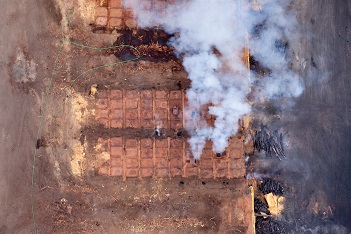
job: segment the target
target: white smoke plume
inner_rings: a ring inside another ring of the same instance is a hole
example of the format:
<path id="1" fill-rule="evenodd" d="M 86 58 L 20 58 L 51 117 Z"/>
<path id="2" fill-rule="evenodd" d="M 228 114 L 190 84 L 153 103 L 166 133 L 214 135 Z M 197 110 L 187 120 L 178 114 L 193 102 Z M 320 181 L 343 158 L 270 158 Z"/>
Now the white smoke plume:
<path id="1" fill-rule="evenodd" d="M 255 101 L 282 96 L 295 97 L 301 94 L 303 87 L 299 77 L 289 70 L 287 57 L 283 47 L 276 44 L 290 38 L 294 35 L 295 19 L 284 10 L 289 2 L 285 1 L 265 0 L 260 1 L 260 10 L 255 9 L 255 1 L 233 0 L 175 0 L 164 9 L 162 3 L 150 7 L 150 0 L 136 1 L 130 0 L 125 2 L 125 7 L 133 8 L 136 13 L 138 25 L 143 28 L 148 27 L 161 26 L 170 34 L 175 34 L 170 43 L 176 50 L 176 54 L 182 58 L 184 67 L 191 81 L 191 86 L 187 91 L 188 107 L 185 111 L 187 121 L 186 128 L 191 136 L 189 142 L 195 159 L 200 157 L 206 140 L 211 140 L 213 144 L 213 150 L 219 153 L 223 152 L 227 146 L 229 137 L 237 133 L 239 119 L 244 115 L 250 113 L 252 107 L 247 101 L 247 96 L 250 92 L 256 78 L 252 73 L 249 80 L 249 71 L 243 57 L 243 48 L 249 48 L 251 54 L 263 65 L 271 69 L 271 74 L 259 82 L 262 90 Z M 210 114 L 215 116 L 214 127 L 208 124 L 201 111 L 207 108 Z"/>

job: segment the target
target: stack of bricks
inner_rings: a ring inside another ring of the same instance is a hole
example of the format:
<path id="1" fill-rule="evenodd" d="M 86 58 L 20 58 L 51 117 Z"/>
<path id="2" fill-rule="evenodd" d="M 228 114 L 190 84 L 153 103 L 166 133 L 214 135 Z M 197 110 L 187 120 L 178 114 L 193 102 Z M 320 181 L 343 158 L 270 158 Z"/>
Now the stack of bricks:
<path id="1" fill-rule="evenodd" d="M 229 145 L 226 150 L 226 155 L 217 157 L 213 151 L 211 142 L 207 142 L 202 152 L 201 158 L 196 162 L 191 153 L 191 150 L 186 138 L 175 136 L 168 136 L 146 138 L 136 135 L 133 137 L 114 137 L 107 139 L 100 138 L 98 142 L 102 147 L 102 152 L 110 154 L 110 159 L 105 163 L 103 167 L 98 169 L 99 173 L 104 175 L 128 177 L 137 177 L 141 178 L 155 176 L 155 177 L 196 176 L 203 178 L 219 178 L 223 177 L 232 178 L 239 178 L 245 176 L 245 168 L 243 144 L 242 140 L 235 138 L 230 139 Z M 108 90 L 99 92 L 96 101 L 95 120 L 105 128 L 120 129 L 135 129 L 142 128 L 149 131 L 150 136 L 154 134 L 157 127 L 162 127 L 162 130 L 167 130 L 182 131 L 184 127 L 184 122 L 186 118 L 192 118 L 184 116 L 183 111 L 187 101 L 184 93 L 178 90 L 169 91 L 161 90 Z M 209 120 L 211 116 L 205 111 L 201 109 L 200 116 Z"/>
<path id="2" fill-rule="evenodd" d="M 123 11 L 122 0 L 111 0 L 109 1 L 108 12 L 109 10 L 108 27 L 111 28 L 121 28 L 123 24 L 122 17 L 123 19 Z"/>
<path id="3" fill-rule="evenodd" d="M 115 29 L 123 29 L 127 28 L 132 29 L 137 28 L 137 25 L 134 12 L 132 9 L 124 8 L 123 5 L 122 0 L 99 0 L 95 9 L 95 24 L 96 26 L 105 28 L 112 32 Z"/>
<path id="4" fill-rule="evenodd" d="M 99 92 L 96 101 L 95 120 L 104 128 L 121 129 L 138 129 L 143 128 L 144 132 L 149 131 L 150 136 L 154 135 L 153 137 L 145 138 L 137 134 L 133 134 L 128 137 L 113 137 L 106 139 L 99 138 L 98 142 L 100 151 L 98 153 L 105 156 L 109 155 L 110 158 L 97 169 L 100 174 L 114 176 L 120 176 L 124 178 L 135 177 L 143 178 L 146 177 L 171 177 L 180 176 L 184 177 L 195 176 L 202 178 L 242 178 L 245 174 L 245 167 L 243 141 L 235 137 L 231 138 L 225 155 L 218 157 L 213 151 L 211 142 L 206 143 L 201 155 L 201 158 L 196 161 L 192 155 L 191 150 L 186 138 L 174 135 L 159 136 L 155 135 L 155 130 L 158 126 L 162 127 L 162 131 L 172 130 L 177 131 L 183 131 L 185 119 L 190 117 L 186 117 L 183 112 L 186 102 L 186 98 L 183 92 L 178 90 L 169 91 L 159 90 L 108 90 Z M 209 114 L 202 110 L 199 116 L 209 119 Z"/>
<path id="5" fill-rule="evenodd" d="M 155 128 L 154 124 L 153 105 L 153 92 L 150 90 L 146 90 L 141 92 L 141 100 L 140 105 L 141 111 L 141 126 L 143 126 L 145 128 Z"/>
<path id="6" fill-rule="evenodd" d="M 98 0 L 95 11 L 95 24 L 96 26 L 105 28 L 109 31 L 113 31 L 115 29 L 133 29 L 137 28 L 136 15 L 132 9 L 124 7 L 123 2 L 125 3 L 132 2 L 140 7 L 140 9 L 144 11 L 149 12 L 152 17 L 158 18 L 166 15 L 166 9 L 167 5 L 174 4 L 185 4 L 190 0 Z M 182 6 L 185 7 L 185 5 Z"/>
<path id="7" fill-rule="evenodd" d="M 202 154 L 201 158 L 194 161 L 188 144 L 184 138 L 165 138 L 161 139 L 155 138 L 137 138 L 133 139 L 124 137 L 114 137 L 106 139 L 99 138 L 100 150 L 103 152 L 109 152 L 110 158 L 99 168 L 97 168 L 99 175 L 118 176 L 125 178 L 166 177 L 170 178 L 179 176 L 184 177 L 196 176 L 202 178 L 243 178 L 245 175 L 245 164 L 243 154 L 242 140 L 236 138 L 232 138 L 224 156 L 218 158 L 211 148 L 211 142 L 207 142 Z"/>
<path id="8" fill-rule="evenodd" d="M 181 91 L 177 90 L 172 91 L 154 90 L 144 90 L 140 91 L 132 90 L 112 90 L 110 91 L 103 91 L 99 92 L 96 103 L 95 119 L 106 128 L 137 128 L 152 129 L 159 128 L 176 130 L 183 129 L 183 111 L 185 103 L 185 98 Z"/>

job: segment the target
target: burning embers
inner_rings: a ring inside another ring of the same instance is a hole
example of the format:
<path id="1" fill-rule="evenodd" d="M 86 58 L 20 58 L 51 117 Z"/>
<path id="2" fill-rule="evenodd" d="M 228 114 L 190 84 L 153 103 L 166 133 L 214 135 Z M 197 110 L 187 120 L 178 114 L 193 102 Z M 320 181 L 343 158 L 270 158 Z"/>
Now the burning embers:
<path id="1" fill-rule="evenodd" d="M 283 138 L 283 134 L 281 132 L 280 135 L 276 129 L 272 132 L 268 131 L 270 130 L 265 126 L 261 126 L 261 130 L 256 130 L 254 134 L 251 133 L 251 136 L 254 143 L 254 149 L 256 149 L 260 152 L 261 150 L 265 151 L 265 152 L 266 157 L 270 157 L 276 156 L 280 161 L 282 157 L 286 159 L 286 157 L 284 153 Z"/>
<path id="2" fill-rule="evenodd" d="M 117 38 L 117 40 L 114 44 L 115 46 L 124 45 L 129 45 L 135 47 L 140 53 L 140 59 L 148 60 L 153 62 L 160 61 L 164 61 L 175 60 L 176 58 L 173 52 L 173 47 L 168 46 L 167 42 L 172 35 L 167 34 L 167 33 L 160 29 L 152 28 L 145 29 L 137 29 L 133 30 L 129 29 L 125 30 L 121 30 L 117 31 L 122 34 Z M 122 59 L 126 59 L 137 56 L 136 51 L 128 47 L 120 47 L 111 51 L 116 57 Z"/>

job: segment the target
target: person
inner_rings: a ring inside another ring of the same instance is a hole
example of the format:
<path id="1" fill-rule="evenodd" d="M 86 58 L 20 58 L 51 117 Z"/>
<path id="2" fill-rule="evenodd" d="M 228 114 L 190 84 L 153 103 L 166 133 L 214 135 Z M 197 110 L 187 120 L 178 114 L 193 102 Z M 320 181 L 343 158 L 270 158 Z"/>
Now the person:
<path id="1" fill-rule="evenodd" d="M 179 114 L 179 108 L 176 106 L 175 105 L 172 109 L 172 114 L 176 116 L 180 115 Z"/>
<path id="2" fill-rule="evenodd" d="M 155 135 L 157 136 L 161 136 L 161 133 L 159 128 L 156 128 L 155 131 Z"/>

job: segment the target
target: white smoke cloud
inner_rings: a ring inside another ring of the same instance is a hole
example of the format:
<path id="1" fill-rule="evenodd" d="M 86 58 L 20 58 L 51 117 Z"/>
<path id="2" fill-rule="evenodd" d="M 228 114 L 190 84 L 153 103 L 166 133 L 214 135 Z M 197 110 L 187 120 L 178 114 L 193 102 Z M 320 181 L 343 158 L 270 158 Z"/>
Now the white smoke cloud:
<path id="1" fill-rule="evenodd" d="M 218 152 L 223 152 L 227 146 L 229 137 L 238 132 L 238 121 L 244 115 L 250 113 L 252 107 L 247 103 L 246 98 L 250 91 L 251 82 L 248 78 L 248 69 L 242 58 L 243 54 L 243 49 L 249 47 L 250 51 L 262 65 L 270 68 L 272 72 L 260 84 L 264 88 L 259 99 L 265 98 L 273 98 L 278 96 L 295 97 L 301 94 L 303 88 L 299 77 L 289 70 L 285 51 L 277 46 L 278 41 L 289 39 L 294 31 L 295 23 L 294 17 L 284 11 L 288 1 L 276 1 L 270 0 L 262 1 L 262 10 L 258 11 L 253 10 L 252 5 L 249 1 L 219 0 L 201 0 L 177 1 L 163 9 L 157 4 L 151 11 L 148 6 L 150 1 L 130 1 L 125 1 L 126 7 L 131 7 L 136 11 L 138 26 L 143 27 L 162 26 L 167 33 L 176 35 L 169 43 L 175 47 L 177 55 L 181 55 L 184 67 L 191 81 L 191 86 L 187 91 L 189 105 L 185 113 L 187 117 L 186 127 L 191 136 L 189 141 L 194 157 L 199 159 L 206 140 L 210 139 L 213 143 L 213 151 Z M 207 107 L 210 114 L 215 116 L 214 126 L 209 126 L 204 118 L 200 113 L 202 109 Z M 255 30 L 255 25 L 263 25 L 259 31 Z"/>

